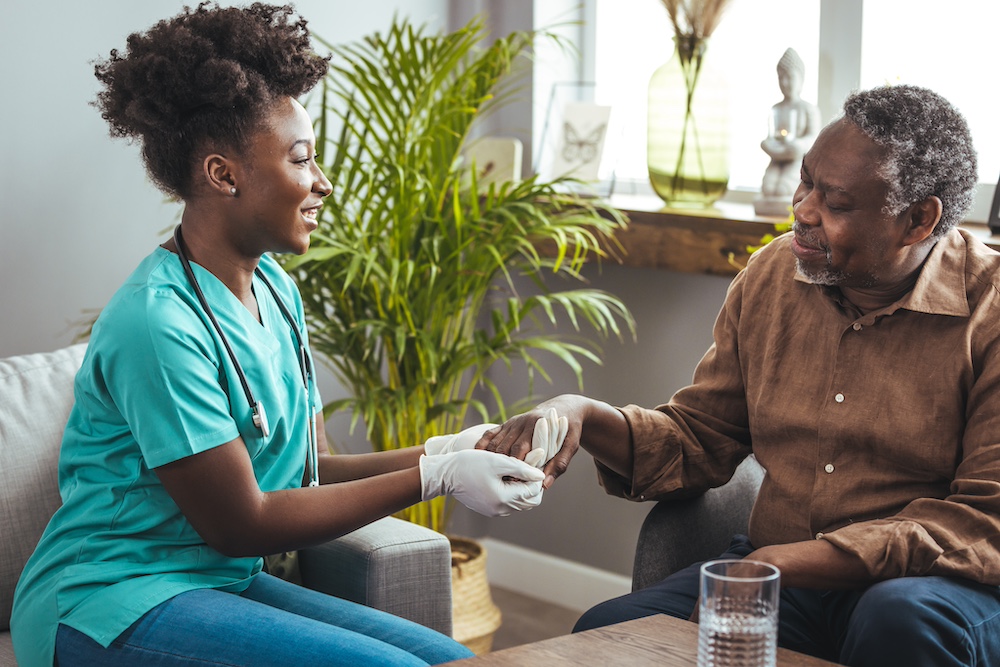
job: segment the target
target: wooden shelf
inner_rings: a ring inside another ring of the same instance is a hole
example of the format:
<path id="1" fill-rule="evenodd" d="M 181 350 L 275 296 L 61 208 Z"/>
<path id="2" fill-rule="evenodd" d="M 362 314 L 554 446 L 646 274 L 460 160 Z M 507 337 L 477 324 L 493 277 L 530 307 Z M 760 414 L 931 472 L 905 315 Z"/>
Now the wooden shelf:
<path id="1" fill-rule="evenodd" d="M 666 208 L 657 197 L 613 196 L 608 203 L 624 212 L 630 220 L 628 228 L 615 234 L 626 252 L 621 262 L 627 266 L 664 269 L 682 272 L 734 276 L 749 258 L 748 246 L 757 246 L 765 235 L 776 233 L 775 225 L 786 221 L 780 218 L 756 216 L 750 204 L 719 203 L 705 210 L 683 210 Z M 1000 250 L 1000 236 L 992 236 L 984 223 L 964 223 L 963 227 L 995 249 Z"/>

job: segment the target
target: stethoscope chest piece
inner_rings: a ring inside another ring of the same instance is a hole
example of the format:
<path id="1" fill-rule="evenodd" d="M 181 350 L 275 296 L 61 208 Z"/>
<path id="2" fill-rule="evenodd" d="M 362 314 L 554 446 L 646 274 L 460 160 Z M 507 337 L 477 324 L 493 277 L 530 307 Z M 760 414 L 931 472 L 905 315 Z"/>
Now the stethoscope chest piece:
<path id="1" fill-rule="evenodd" d="M 254 425 L 261 431 L 263 438 L 268 438 L 270 433 L 269 424 L 266 412 L 261 401 L 256 401 L 253 406 L 252 412 Z"/>

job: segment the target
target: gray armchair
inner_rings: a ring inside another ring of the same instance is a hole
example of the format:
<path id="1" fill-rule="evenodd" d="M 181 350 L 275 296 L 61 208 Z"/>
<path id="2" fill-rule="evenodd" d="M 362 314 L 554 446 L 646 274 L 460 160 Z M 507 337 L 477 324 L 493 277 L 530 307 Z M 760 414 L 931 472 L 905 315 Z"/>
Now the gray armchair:
<path id="1" fill-rule="evenodd" d="M 325 593 L 364 604 L 412 620 L 450 636 L 452 632 L 452 597 L 451 544 L 446 536 L 421 526 L 388 516 L 335 540 L 298 552 L 303 585 Z"/>
<path id="2" fill-rule="evenodd" d="M 77 345 L 49 353 L 25 355 L 0 359 L 0 665 L 15 665 L 9 627 L 14 588 L 23 567 L 60 500 L 56 479 L 61 435 L 73 403 L 73 381 L 85 351 L 85 345 Z M 452 630 L 451 587 L 451 552 L 449 540 L 439 533 L 393 518 L 385 518 L 329 543 L 299 553 L 303 584 L 322 591 L 400 615 L 450 635 Z"/>
<path id="3" fill-rule="evenodd" d="M 676 571 L 694 563 L 715 558 L 726 550 L 733 535 L 746 532 L 751 509 L 764 474 L 763 470 L 752 456 L 742 463 L 728 483 L 697 498 L 658 502 L 646 517 L 640 531 L 635 554 L 632 589 L 638 590 L 657 582 Z"/>

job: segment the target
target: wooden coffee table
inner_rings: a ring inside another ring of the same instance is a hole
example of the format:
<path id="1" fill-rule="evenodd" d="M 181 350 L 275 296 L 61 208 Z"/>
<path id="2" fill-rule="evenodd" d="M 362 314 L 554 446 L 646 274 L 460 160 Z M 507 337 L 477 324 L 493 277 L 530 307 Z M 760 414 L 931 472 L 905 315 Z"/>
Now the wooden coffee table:
<path id="1" fill-rule="evenodd" d="M 697 663 L 698 624 L 664 615 L 656 615 L 601 628 L 515 647 L 447 664 L 462 667 L 475 665 L 490 666 L 535 667 L 627 665 L 631 667 L 693 667 Z M 777 654 L 777 667 L 829 667 L 835 664 L 788 650 L 779 648 Z"/>

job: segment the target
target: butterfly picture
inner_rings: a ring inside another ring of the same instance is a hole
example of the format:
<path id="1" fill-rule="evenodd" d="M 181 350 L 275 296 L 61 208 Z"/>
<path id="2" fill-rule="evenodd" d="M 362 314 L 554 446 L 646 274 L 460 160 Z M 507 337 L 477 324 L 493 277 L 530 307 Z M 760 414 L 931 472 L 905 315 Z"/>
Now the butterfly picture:
<path id="1" fill-rule="evenodd" d="M 563 122 L 564 134 L 562 144 L 562 159 L 568 163 L 588 163 L 593 161 L 597 158 L 606 127 L 606 123 L 601 124 L 585 135 L 569 122 Z"/>
<path id="2" fill-rule="evenodd" d="M 606 150 L 607 139 L 611 134 L 611 106 L 575 101 L 564 104 L 560 117 L 551 124 L 552 130 L 542 162 L 541 172 L 557 177 L 568 177 L 581 182 L 592 183 L 599 181 L 599 172 Z"/>

